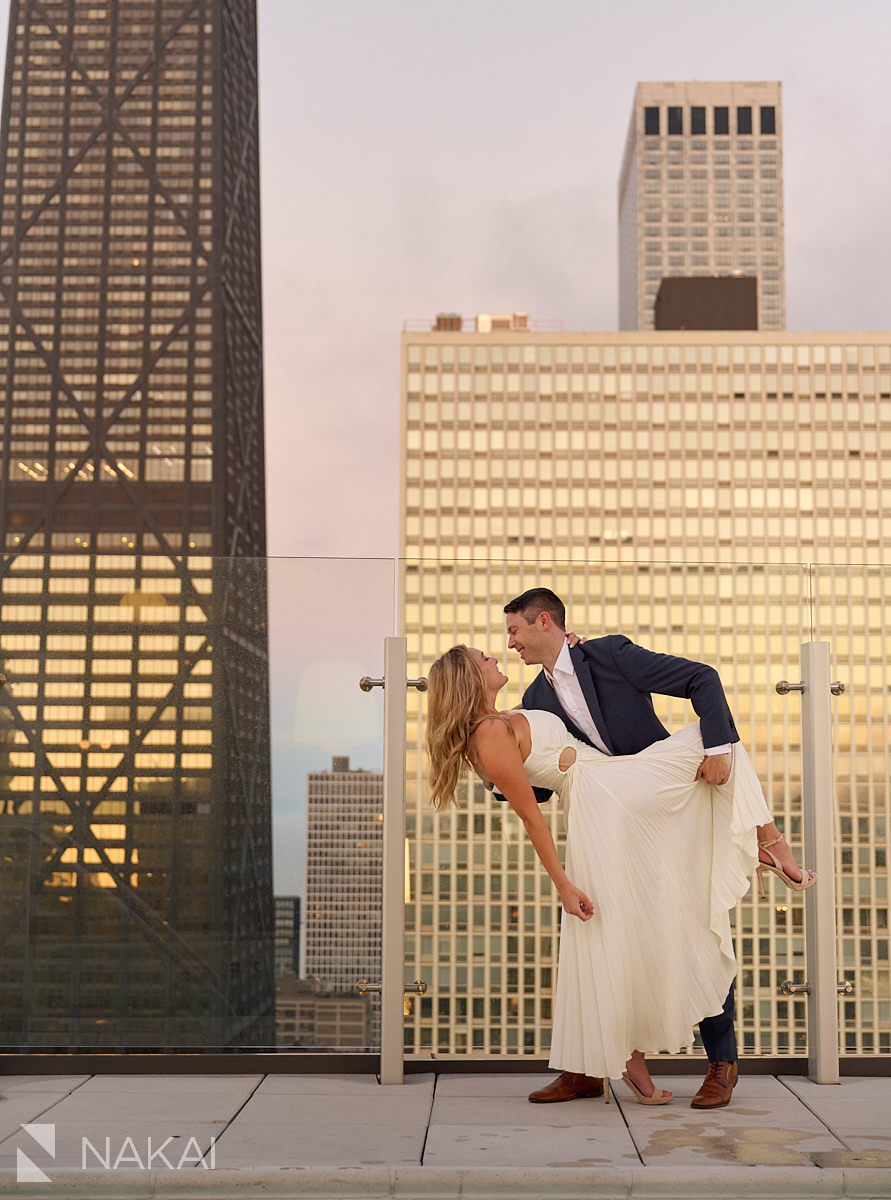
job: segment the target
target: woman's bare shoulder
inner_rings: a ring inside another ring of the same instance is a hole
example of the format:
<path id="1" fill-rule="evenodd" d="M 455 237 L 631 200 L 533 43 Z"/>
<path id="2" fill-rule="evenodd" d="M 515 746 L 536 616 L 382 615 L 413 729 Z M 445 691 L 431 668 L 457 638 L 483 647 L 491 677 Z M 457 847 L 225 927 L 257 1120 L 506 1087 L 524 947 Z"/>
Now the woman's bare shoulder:
<path id="1" fill-rule="evenodd" d="M 529 726 L 524 714 L 520 711 L 511 710 L 507 712 L 493 713 L 479 724 L 473 736 L 473 740 L 478 750 L 494 749 L 513 743 L 518 743 L 524 735 L 528 736 Z"/>
<path id="2" fill-rule="evenodd" d="M 504 737 L 505 732 L 508 732 L 510 724 L 508 714 L 501 712 L 492 712 L 479 718 L 473 736 L 474 740 L 497 740 Z"/>

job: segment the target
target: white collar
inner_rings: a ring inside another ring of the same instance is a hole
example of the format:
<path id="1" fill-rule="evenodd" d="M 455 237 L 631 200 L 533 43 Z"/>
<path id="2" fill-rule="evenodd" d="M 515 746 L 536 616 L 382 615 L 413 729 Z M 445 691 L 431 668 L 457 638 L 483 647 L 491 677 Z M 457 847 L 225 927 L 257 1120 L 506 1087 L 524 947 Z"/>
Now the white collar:
<path id="1" fill-rule="evenodd" d="M 564 641 L 563 645 L 554 665 L 553 672 L 545 670 L 546 675 L 553 684 L 555 673 L 560 672 L 561 674 L 575 676 L 575 668 L 571 658 L 568 642 Z"/>

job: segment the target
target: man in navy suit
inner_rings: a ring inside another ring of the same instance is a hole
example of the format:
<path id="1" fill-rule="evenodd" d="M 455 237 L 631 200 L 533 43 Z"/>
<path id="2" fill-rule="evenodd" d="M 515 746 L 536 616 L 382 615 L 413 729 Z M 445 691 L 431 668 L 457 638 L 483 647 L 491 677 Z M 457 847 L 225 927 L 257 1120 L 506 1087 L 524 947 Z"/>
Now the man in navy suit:
<path id="1" fill-rule="evenodd" d="M 689 698 L 700 720 L 705 754 L 696 776 L 712 784 L 725 784 L 731 772 L 730 746 L 739 739 L 717 671 L 705 664 L 644 649 L 620 634 L 591 639 L 570 649 L 566 639 L 564 605 L 551 590 L 534 587 L 504 606 L 509 643 L 527 665 L 541 664 L 542 670 L 523 695 L 523 708 L 548 710 L 558 716 L 575 737 L 609 755 L 631 755 L 670 735 L 655 714 L 650 693 Z M 696 1108 L 719 1108 L 729 1103 L 737 1077 L 737 1047 L 734 1026 L 734 989 L 732 985 L 721 1014 L 700 1022 L 701 1037 L 709 1059 L 709 1073 L 691 1104 Z M 534 1102 L 551 1102 L 602 1094 L 603 1080 L 565 1071 L 552 1084 L 529 1095 Z"/>

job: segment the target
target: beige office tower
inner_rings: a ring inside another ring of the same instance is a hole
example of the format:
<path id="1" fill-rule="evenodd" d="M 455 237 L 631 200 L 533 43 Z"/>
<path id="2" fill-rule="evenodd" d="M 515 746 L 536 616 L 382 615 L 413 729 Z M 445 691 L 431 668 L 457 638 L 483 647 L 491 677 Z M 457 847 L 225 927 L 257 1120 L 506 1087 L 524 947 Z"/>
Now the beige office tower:
<path id="1" fill-rule="evenodd" d="M 848 689 L 833 701 L 837 812 L 838 976 L 854 983 L 854 994 L 843 999 L 843 1051 L 891 1054 L 888 913 L 891 576 L 891 387 L 891 334 L 431 332 L 403 336 L 402 377 L 404 616 L 412 676 L 425 674 L 433 657 L 460 641 L 494 653 L 510 676 L 505 702 L 515 705 L 533 675 L 506 646 L 502 605 L 529 586 L 548 585 L 566 600 L 571 628 L 590 635 L 620 631 L 647 647 L 715 664 L 774 813 L 801 856 L 801 697 L 776 695 L 777 680 L 798 680 L 800 645 L 814 639 L 831 643 L 833 677 Z M 423 698 L 410 691 L 408 824 L 411 890 L 406 908 L 406 978 L 425 978 L 431 989 L 406 1020 L 406 1045 L 416 1053 L 547 1054 L 559 924 L 558 901 L 514 816 L 475 783 L 461 791 L 459 808 L 434 814 L 423 779 Z M 803 898 L 771 881 L 766 903 L 749 893 L 734 913 L 739 963 L 738 1031 L 743 1054 L 802 1054 L 806 1045 L 805 1001 L 780 994 L 782 981 L 805 981 Z M 694 719 L 688 702 L 656 697 L 657 710 L 672 730 Z M 553 802 L 545 807 L 556 831 L 561 824 Z"/>
<path id="2" fill-rule="evenodd" d="M 653 330 L 654 303 L 661 279 L 666 276 L 755 275 L 758 281 L 758 329 L 773 332 L 785 329 L 785 285 L 781 85 L 777 82 L 667 82 L 637 84 L 619 182 L 619 325 L 622 330 Z"/>

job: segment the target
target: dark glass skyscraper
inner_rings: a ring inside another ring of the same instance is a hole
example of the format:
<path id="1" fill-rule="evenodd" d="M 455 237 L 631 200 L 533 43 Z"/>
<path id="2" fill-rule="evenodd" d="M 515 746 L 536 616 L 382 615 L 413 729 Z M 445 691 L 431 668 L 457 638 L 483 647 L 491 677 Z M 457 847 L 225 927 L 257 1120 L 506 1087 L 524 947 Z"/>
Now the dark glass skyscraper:
<path id="1" fill-rule="evenodd" d="M 262 386 L 256 26 L 255 0 L 12 0 L 0 150 L 0 362 L 5 372 L 0 499 L 0 652 L 8 679 L 0 734 L 0 1038 L 7 1047 L 225 1046 L 274 1043 L 274 1017 Z"/>

